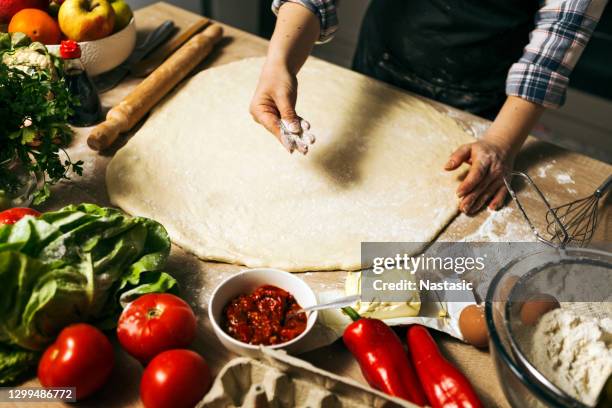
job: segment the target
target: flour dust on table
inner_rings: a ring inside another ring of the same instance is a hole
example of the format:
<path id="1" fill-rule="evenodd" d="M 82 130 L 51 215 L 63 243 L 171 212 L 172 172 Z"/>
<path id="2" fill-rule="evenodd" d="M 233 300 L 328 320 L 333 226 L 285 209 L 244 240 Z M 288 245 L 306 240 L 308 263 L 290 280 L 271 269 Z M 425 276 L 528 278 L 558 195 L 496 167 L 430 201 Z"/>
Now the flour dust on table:
<path id="1" fill-rule="evenodd" d="M 174 242 L 204 259 L 243 264 L 252 267 L 275 267 L 291 271 L 360 269 L 360 243 L 370 241 L 430 242 L 458 212 L 455 192 L 460 171 L 449 173 L 442 170 L 447 158 L 459 145 L 473 140 L 456 122 L 415 97 L 372 79 L 315 59 L 309 59 L 298 76 L 299 82 L 298 114 L 309 120 L 317 140 L 306 156 L 289 154 L 277 140 L 251 119 L 248 108 L 264 58 L 243 60 L 207 70 L 193 77 L 165 100 L 130 141 L 114 157 L 107 169 L 107 188 L 112 202 L 130 213 L 153 217 L 166 226 Z"/>

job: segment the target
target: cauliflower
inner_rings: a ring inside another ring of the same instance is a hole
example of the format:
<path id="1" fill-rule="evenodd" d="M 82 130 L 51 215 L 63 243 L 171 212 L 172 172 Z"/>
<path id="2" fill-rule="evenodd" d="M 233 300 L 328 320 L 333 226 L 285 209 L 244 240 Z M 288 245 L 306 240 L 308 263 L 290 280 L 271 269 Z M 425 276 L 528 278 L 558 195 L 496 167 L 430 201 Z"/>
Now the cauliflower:
<path id="1" fill-rule="evenodd" d="M 2 63 L 9 67 L 21 70 L 27 73 L 31 73 L 34 71 L 40 71 L 44 70 L 49 72 L 54 79 L 58 76 L 51 56 L 47 51 L 46 47 L 42 44 L 37 42 L 33 42 L 29 46 L 16 48 L 14 50 L 5 52 L 2 56 Z"/>

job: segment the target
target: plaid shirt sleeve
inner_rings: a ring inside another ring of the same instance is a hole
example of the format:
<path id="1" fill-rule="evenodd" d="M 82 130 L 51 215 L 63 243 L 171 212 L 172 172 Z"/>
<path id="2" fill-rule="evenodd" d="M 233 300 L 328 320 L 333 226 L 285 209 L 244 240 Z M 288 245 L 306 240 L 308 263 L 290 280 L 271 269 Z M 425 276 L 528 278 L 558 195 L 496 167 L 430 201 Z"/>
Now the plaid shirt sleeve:
<path id="1" fill-rule="evenodd" d="M 570 75 L 591 36 L 608 0 L 544 0 L 535 18 L 535 29 L 531 32 L 529 41 L 520 60 L 511 66 L 506 83 L 506 93 L 548 107 L 558 107 L 564 104 Z"/>
<path id="2" fill-rule="evenodd" d="M 338 28 L 338 21 L 336 9 L 336 0 L 273 0 L 272 7 L 272 11 L 277 14 L 280 7 L 285 3 L 290 2 L 300 4 L 310 10 L 314 14 L 316 15 L 320 23 L 320 34 L 318 42 L 323 43 L 330 41 Z"/>

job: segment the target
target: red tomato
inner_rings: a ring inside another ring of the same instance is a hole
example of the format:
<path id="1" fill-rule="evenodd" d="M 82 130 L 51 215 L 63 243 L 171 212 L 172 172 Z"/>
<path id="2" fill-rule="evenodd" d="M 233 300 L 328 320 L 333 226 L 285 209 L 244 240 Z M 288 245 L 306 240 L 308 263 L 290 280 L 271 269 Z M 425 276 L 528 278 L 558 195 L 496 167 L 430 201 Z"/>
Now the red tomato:
<path id="1" fill-rule="evenodd" d="M 41 213 L 35 210 L 28 208 L 13 208 L 0 212 L 0 224 L 5 224 L 9 225 L 17 222 L 24 217 L 28 215 L 33 215 L 31 216 L 37 217 L 41 215 Z"/>
<path id="2" fill-rule="evenodd" d="M 45 387 L 76 387 L 76 398 L 80 399 L 88 396 L 102 387 L 109 377 L 114 365 L 113 347 L 105 335 L 98 329 L 90 325 L 81 323 L 71 325 L 62 330 L 56 340 L 44 353 L 38 365 L 38 377 L 41 384 Z"/>
<path id="3" fill-rule="evenodd" d="M 190 350 L 182 349 L 176 349 L 163 352 L 154 358 L 144 370 L 140 386 L 140 396 L 145 408 L 193 408 L 204 396 L 211 386 L 212 380 L 209 368 L 205 360 L 198 354 Z"/>
<path id="4" fill-rule="evenodd" d="M 117 330 L 118 338 L 123 348 L 130 354 L 145 364 L 161 352 L 171 349 L 188 347 L 193 341 L 196 333 L 196 318 L 190 306 L 179 297 L 169 294 L 156 294 L 152 293 L 140 297 L 128 305 L 119 318 Z"/>

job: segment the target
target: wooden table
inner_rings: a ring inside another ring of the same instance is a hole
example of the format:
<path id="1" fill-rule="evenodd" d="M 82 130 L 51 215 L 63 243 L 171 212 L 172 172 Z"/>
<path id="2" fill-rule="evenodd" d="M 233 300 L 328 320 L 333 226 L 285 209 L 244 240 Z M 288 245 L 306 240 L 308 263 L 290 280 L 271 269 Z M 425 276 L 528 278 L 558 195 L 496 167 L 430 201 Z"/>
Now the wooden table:
<path id="1" fill-rule="evenodd" d="M 589 194 L 612 170 L 611 166 L 530 138 L 518 161 L 517 167 L 532 175 L 553 203 L 561 203 Z M 199 332 L 194 348 L 206 358 L 215 374 L 232 356 L 216 339 L 207 318 L 205 306 L 213 287 L 224 278 L 245 267 L 202 261 L 174 246 L 167 269 L 181 282 L 184 296 L 194 308 L 199 320 Z M 105 167 L 114 151 L 99 155 L 87 148 L 85 141 L 89 129 L 79 129 L 74 143 L 69 149 L 72 158 L 84 160 L 84 176 L 60 184 L 54 190 L 54 195 L 44 209 L 56 209 L 67 204 L 81 202 L 94 202 L 101 205 L 110 205 L 104 182 Z M 436 338 L 447 356 L 469 377 L 487 407 L 508 407 L 507 403 L 496 380 L 496 375 L 488 352 L 480 351 L 442 334 L 437 334 Z M 138 386 L 141 372 L 140 365 L 118 349 L 117 366 L 110 382 L 94 397 L 81 404 L 85 406 L 139 406 Z M 217 66 L 245 58 L 265 56 L 268 41 L 225 25 L 225 37 L 213 53 L 198 69 Z M 300 356 L 315 365 L 333 372 L 363 381 L 362 375 L 352 357 L 339 341 L 331 345 Z M 165 3 L 156 4 L 136 11 L 136 19 L 140 37 L 166 19 L 173 19 L 176 25 L 183 29 L 199 16 Z M 491 231 L 476 231 L 493 214 L 484 211 L 473 217 L 458 215 L 439 236 L 440 240 L 458 240 L 470 234 L 485 241 L 490 238 Z M 497 222 L 497 234 L 507 241 L 531 240 L 532 236 L 513 203 Z M 450 115 L 477 137 L 485 131 L 489 122 L 477 117 L 437 103 L 429 101 L 440 110 Z M 316 291 L 344 286 L 345 271 L 300 274 Z M 102 103 L 108 108 L 118 102 L 141 80 L 129 77 L 118 87 L 102 95 Z M 610 219 L 605 212 L 601 219 L 608 219 L 599 229 L 599 238 L 609 242 L 612 233 Z M 527 208 L 537 208 L 533 195 L 525 194 Z M 32 379 L 23 386 L 37 386 L 37 379 Z M 556 177 L 563 181 L 572 180 L 566 184 L 557 184 Z M 34 407 L 57 405 L 36 403 Z"/>

